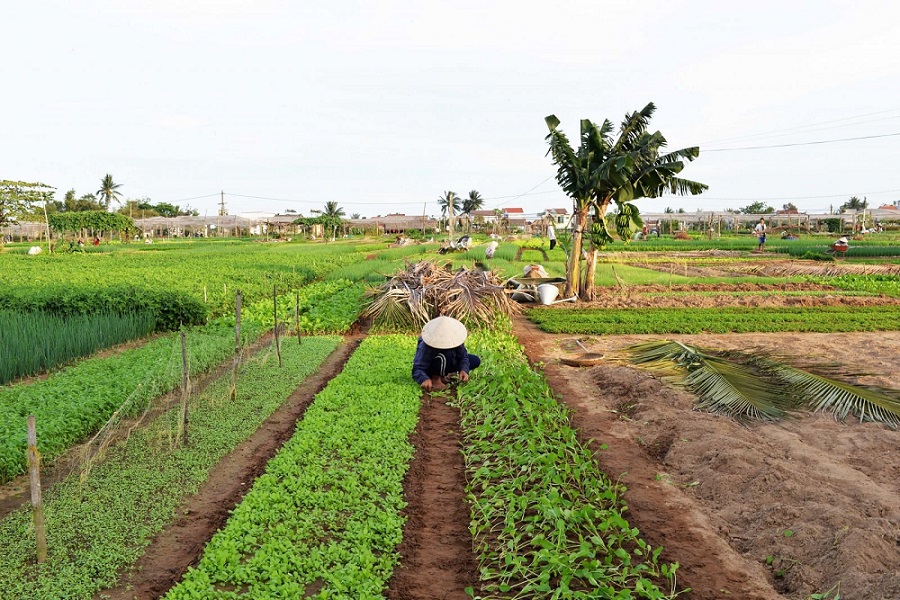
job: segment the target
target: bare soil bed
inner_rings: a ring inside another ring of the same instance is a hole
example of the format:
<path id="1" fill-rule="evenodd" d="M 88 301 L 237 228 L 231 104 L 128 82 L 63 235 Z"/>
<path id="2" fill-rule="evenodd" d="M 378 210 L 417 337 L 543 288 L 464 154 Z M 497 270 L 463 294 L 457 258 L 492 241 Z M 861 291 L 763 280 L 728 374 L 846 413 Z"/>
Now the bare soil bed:
<path id="1" fill-rule="evenodd" d="M 573 412 L 573 425 L 592 442 L 601 467 L 627 485 L 628 518 L 652 544 L 664 546 L 664 558 L 680 563 L 679 581 L 694 590 L 684 597 L 698 599 L 807 599 L 812 593 L 823 593 L 839 584 L 842 598 L 873 600 L 900 599 L 900 432 L 873 423 L 838 422 L 826 414 L 803 414 L 782 423 L 743 426 L 727 418 L 695 411 L 693 395 L 666 384 L 642 370 L 611 361 L 584 368 L 564 366 L 557 359 L 570 353 L 572 336 L 547 334 L 520 317 L 515 329 L 531 360 L 544 362 L 549 383 Z M 845 364 L 871 374 L 863 381 L 900 389 L 900 374 L 896 368 L 900 332 L 881 333 L 689 335 L 672 338 L 706 347 L 747 350 L 754 347 Z M 579 337 L 590 352 L 607 353 L 653 336 Z"/>
<path id="2" fill-rule="evenodd" d="M 557 310 L 593 308 L 675 308 L 679 307 L 712 308 L 727 306 L 766 307 L 860 306 L 889 305 L 900 305 L 900 297 L 848 295 L 845 291 L 828 286 L 804 283 L 785 283 L 773 284 L 742 283 L 738 284 L 698 284 L 665 286 L 661 285 L 644 285 L 621 288 L 597 288 L 594 302 L 574 304 L 560 304 L 551 310 Z M 801 292 L 814 292 L 816 295 L 797 295 Z"/>

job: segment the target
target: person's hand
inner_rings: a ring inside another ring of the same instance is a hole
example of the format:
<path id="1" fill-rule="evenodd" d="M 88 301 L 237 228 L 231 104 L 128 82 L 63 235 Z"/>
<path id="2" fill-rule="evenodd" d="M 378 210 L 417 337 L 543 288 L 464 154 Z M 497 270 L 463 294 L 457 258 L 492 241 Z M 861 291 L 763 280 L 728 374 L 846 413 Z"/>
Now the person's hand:
<path id="1" fill-rule="evenodd" d="M 430 378 L 429 378 L 420 384 L 420 386 L 423 390 L 427 392 L 431 392 L 432 390 L 432 382 Z"/>
<path id="2" fill-rule="evenodd" d="M 460 382 L 467 382 L 469 379 L 469 374 L 463 371 L 459 371 L 459 378 Z"/>

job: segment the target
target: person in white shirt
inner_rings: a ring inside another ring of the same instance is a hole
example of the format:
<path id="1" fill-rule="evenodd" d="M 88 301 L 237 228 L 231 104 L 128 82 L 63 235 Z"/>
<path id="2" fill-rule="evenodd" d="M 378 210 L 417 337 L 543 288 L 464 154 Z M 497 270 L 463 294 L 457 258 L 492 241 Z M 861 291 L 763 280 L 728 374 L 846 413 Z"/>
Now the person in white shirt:
<path id="1" fill-rule="evenodd" d="M 759 243 L 758 247 L 758 251 L 760 252 L 764 251 L 764 247 L 766 242 L 766 226 L 764 220 L 764 218 L 760 218 L 759 223 L 755 226 L 754 231 L 758 238 Z"/>
<path id="2" fill-rule="evenodd" d="M 547 229 L 547 236 L 549 240 L 550 244 L 550 249 L 553 250 L 557 243 L 556 234 L 555 229 L 552 223 L 549 223 Z"/>

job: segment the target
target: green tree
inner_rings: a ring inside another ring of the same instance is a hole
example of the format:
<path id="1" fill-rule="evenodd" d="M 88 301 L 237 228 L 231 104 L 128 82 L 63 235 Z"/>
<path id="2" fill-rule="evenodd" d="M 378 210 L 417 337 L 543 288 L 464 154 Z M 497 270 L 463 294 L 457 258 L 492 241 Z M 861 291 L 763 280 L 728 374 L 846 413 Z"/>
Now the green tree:
<path id="1" fill-rule="evenodd" d="M 456 216 L 462 212 L 463 203 L 461 198 L 452 191 L 445 191 L 443 196 L 440 196 L 437 201 L 442 211 L 442 215 L 447 217 L 449 229 L 449 236 L 451 240 L 453 239 Z"/>
<path id="2" fill-rule="evenodd" d="M 573 199 L 575 224 L 571 251 L 567 263 L 566 295 L 572 294 L 578 287 L 582 299 L 592 300 L 597 250 L 614 241 L 604 219 L 611 202 L 617 206 L 615 225 L 618 236 L 627 239 L 632 228 L 642 226 L 638 209 L 630 202 L 644 197 L 658 197 L 667 192 L 680 195 L 701 193 L 708 188 L 705 184 L 677 177 L 684 167 L 684 161 L 693 161 L 699 154 L 699 147 L 691 147 L 660 154 L 667 142 L 660 132 L 648 133 L 647 128 L 656 106 L 649 102 L 642 110 L 625 115 L 617 136 L 613 137 L 614 125 L 607 119 L 599 126 L 588 120 L 581 120 L 580 146 L 575 151 L 559 127 L 560 121 L 552 114 L 545 119 L 550 132 L 546 138 L 550 147 L 548 151 L 557 167 L 557 180 L 563 190 Z M 593 215 L 589 233 L 591 247 L 584 279 L 580 277 L 580 264 L 584 233 L 591 211 Z"/>
<path id="3" fill-rule="evenodd" d="M 14 222 L 28 214 L 34 208 L 43 209 L 43 204 L 53 202 L 54 188 L 43 183 L 0 180 L 0 226 L 4 226 Z"/>
<path id="4" fill-rule="evenodd" d="M 860 211 L 865 209 L 868 207 L 868 203 L 866 199 L 862 199 L 862 200 L 855 196 L 852 196 L 848 201 L 842 204 L 839 208 L 839 212 L 843 213 L 849 210 L 853 210 Z"/>
<path id="5" fill-rule="evenodd" d="M 101 180 L 101 184 L 100 188 L 96 193 L 103 205 L 108 209 L 113 201 L 120 202 L 121 192 L 117 191 L 122 185 L 114 182 L 111 174 L 106 174 Z"/>
<path id="6" fill-rule="evenodd" d="M 336 234 L 337 228 L 341 226 L 342 219 L 345 215 L 344 209 L 340 207 L 336 201 L 327 201 L 323 211 L 311 211 L 320 215 L 321 221 L 326 228 L 330 228 L 332 232 L 331 240 L 333 241 L 336 239 Z"/>
<path id="7" fill-rule="evenodd" d="M 783 204 L 783 210 L 788 211 L 797 211 L 799 210 L 796 205 L 790 202 Z"/>
<path id="8" fill-rule="evenodd" d="M 471 216 L 472 212 L 479 210 L 483 207 L 484 201 L 480 193 L 476 190 L 470 190 L 468 198 L 464 199 L 462 203 L 462 211 L 466 218 L 467 231 L 471 231 Z"/>
<path id="9" fill-rule="evenodd" d="M 744 214 L 771 214 L 775 212 L 775 209 L 762 201 L 756 201 L 745 207 L 739 208 L 738 211 Z"/>

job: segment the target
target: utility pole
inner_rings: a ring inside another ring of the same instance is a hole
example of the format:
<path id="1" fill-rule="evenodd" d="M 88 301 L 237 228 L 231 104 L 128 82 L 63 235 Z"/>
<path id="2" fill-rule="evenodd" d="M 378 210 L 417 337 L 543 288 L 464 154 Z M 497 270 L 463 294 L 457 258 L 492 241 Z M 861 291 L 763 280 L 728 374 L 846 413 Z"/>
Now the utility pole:
<path id="1" fill-rule="evenodd" d="M 448 192 L 447 201 L 448 199 L 447 205 L 449 218 L 448 222 L 449 234 L 449 238 L 452 243 L 454 236 L 454 211 L 453 213 L 455 197 Z"/>
<path id="2" fill-rule="evenodd" d="M 425 202 L 423 206 L 423 211 L 422 230 L 423 240 L 425 237 L 426 233 L 425 228 L 426 230 L 426 218 L 427 206 L 427 202 Z"/>
<path id="3" fill-rule="evenodd" d="M 221 195 L 220 208 L 218 212 L 217 223 L 217 237 L 222 236 L 221 223 L 221 217 L 227 215 L 227 211 L 225 207 L 224 195 L 224 191 L 221 191 Z"/>

